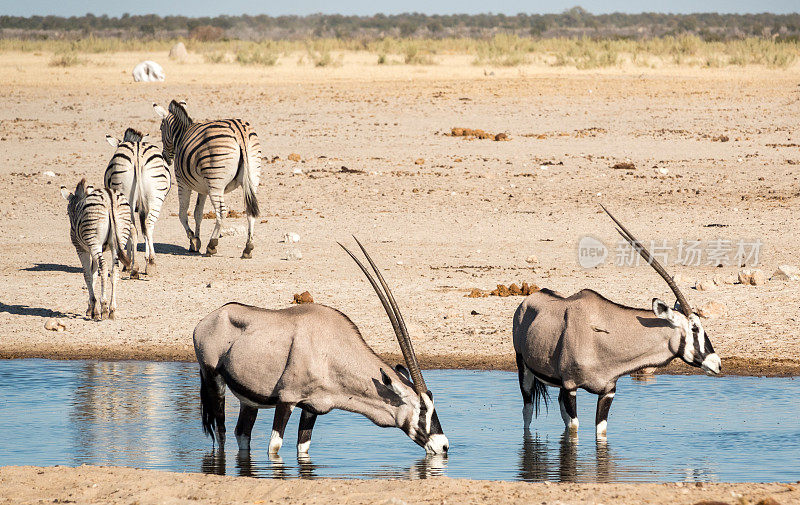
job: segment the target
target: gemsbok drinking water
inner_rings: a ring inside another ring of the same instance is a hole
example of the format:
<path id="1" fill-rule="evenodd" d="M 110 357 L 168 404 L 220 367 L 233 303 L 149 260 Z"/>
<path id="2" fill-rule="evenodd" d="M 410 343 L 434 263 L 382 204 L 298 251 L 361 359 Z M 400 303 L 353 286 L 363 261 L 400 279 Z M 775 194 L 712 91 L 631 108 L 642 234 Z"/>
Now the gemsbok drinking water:
<path id="1" fill-rule="evenodd" d="M 131 208 L 131 217 L 134 224 L 130 239 L 127 244 L 127 254 L 132 263 L 131 272 L 135 272 L 135 246 L 137 241 L 135 224 L 137 215 L 145 243 L 145 273 L 153 275 L 155 268 L 155 255 L 153 239 L 154 226 L 159 216 L 162 205 L 171 188 L 171 174 L 157 146 L 144 141 L 141 133 L 131 128 L 127 128 L 121 141 L 107 134 L 106 139 L 116 150 L 109 163 L 104 175 L 104 186 L 126 195 Z"/>
<path id="2" fill-rule="evenodd" d="M 206 255 L 215 255 L 227 210 L 223 196 L 241 186 L 243 190 L 248 226 L 246 245 L 241 258 L 251 258 L 254 247 L 253 234 L 255 219 L 260 215 L 256 193 L 260 177 L 261 149 L 258 137 L 250 124 L 239 119 L 227 119 L 204 122 L 193 122 L 185 107 L 185 103 L 172 100 L 167 111 L 157 104 L 153 104 L 156 113 L 162 118 L 161 127 L 164 160 L 169 163 L 174 159 L 174 171 L 178 187 L 179 217 L 190 241 L 189 251 L 199 252 L 201 245 L 199 236 L 206 196 L 210 199 L 216 215 L 216 224 L 207 246 Z M 194 211 L 195 227 L 194 233 L 188 225 L 187 213 L 192 192 L 198 193 Z"/>
<path id="3" fill-rule="evenodd" d="M 196 356 L 200 366 L 202 419 L 204 431 L 224 447 L 225 435 L 225 390 L 226 384 L 240 401 L 240 411 L 235 433 L 240 451 L 249 451 L 252 430 L 259 408 L 275 408 L 269 453 L 276 455 L 282 444 L 285 428 L 294 407 L 302 409 L 297 444 L 298 455 L 308 453 L 313 427 L 317 416 L 339 409 L 362 414 L 378 426 L 399 428 L 430 454 L 446 454 L 449 444 L 440 425 L 431 393 L 427 388 L 402 316 L 392 294 L 379 270 L 362 245 L 356 240 L 378 279 L 374 279 L 360 260 L 342 244 L 367 277 L 378 296 L 392 324 L 408 369 L 399 365 L 394 369 L 379 358 L 367 344 L 352 321 L 336 309 L 317 304 L 305 304 L 278 310 L 269 310 L 236 303 L 229 303 L 209 314 L 196 326 L 193 337 Z"/>
<path id="4" fill-rule="evenodd" d="M 129 205 L 125 196 L 110 189 L 95 189 L 82 179 L 72 194 L 65 186 L 61 186 L 61 193 L 68 203 L 67 210 L 70 222 L 71 240 L 82 264 L 85 281 L 89 292 L 89 301 L 86 315 L 99 321 L 104 315 L 111 319 L 115 319 L 118 274 L 117 267 L 119 258 L 126 266 L 130 266 L 130 262 L 123 248 L 130 236 L 133 225 L 131 218 Z M 110 249 L 112 255 L 110 304 L 106 287 L 108 273 L 103 252 Z M 97 307 L 94 284 L 98 271 L 101 285 L 101 310 Z"/>
<path id="5" fill-rule="evenodd" d="M 599 396 L 595 419 L 596 434 L 599 439 L 605 439 L 609 409 L 615 394 L 617 380 L 622 376 L 644 368 L 665 365 L 675 358 L 680 358 L 690 365 L 701 368 L 709 374 L 720 374 L 721 363 L 699 319 L 674 281 L 664 268 L 636 238 L 607 210 L 602 208 L 618 226 L 618 232 L 664 279 L 677 298 L 674 310 L 657 297 L 652 300 L 652 309 L 632 308 L 615 303 L 587 288 L 567 298 L 546 289 L 528 296 L 516 310 L 513 321 L 513 340 L 524 406 L 523 411 L 524 427 L 528 429 L 535 411 L 538 415 L 540 401 L 547 401 L 547 385 L 560 388 L 559 401 L 562 418 L 568 431 L 578 432 L 576 393 L 578 387 Z"/>

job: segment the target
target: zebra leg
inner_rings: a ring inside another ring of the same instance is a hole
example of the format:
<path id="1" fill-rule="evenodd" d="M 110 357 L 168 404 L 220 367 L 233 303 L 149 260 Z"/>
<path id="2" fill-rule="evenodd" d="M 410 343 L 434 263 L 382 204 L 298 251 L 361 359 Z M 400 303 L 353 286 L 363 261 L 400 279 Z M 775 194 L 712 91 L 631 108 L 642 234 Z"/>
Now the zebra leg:
<path id="1" fill-rule="evenodd" d="M 596 435 L 597 439 L 602 440 L 606 439 L 607 427 L 607 419 L 611 404 L 615 395 L 615 386 L 613 389 L 600 395 L 599 396 L 597 404 L 596 417 Z"/>
<path id="2" fill-rule="evenodd" d="M 108 273 L 108 271 L 102 251 L 99 252 L 96 252 L 94 258 L 99 267 L 100 282 L 101 290 L 101 309 L 99 315 L 95 309 L 95 320 L 102 320 L 103 317 L 108 315 L 108 293 L 106 288 Z"/>
<path id="3" fill-rule="evenodd" d="M 197 239 L 197 246 L 195 243 L 195 235 L 189 227 L 187 214 L 191 195 L 191 190 L 179 184 L 178 187 L 179 209 L 179 219 L 184 228 L 187 235 L 190 241 L 189 252 L 199 252 L 199 239 Z"/>
<path id="4" fill-rule="evenodd" d="M 299 424 L 297 447 L 297 451 L 298 455 L 307 455 L 309 450 L 313 428 L 318 415 L 303 409 Z"/>
<path id="5" fill-rule="evenodd" d="M 111 289 L 110 302 L 108 314 L 108 319 L 115 319 L 115 312 L 117 307 L 116 298 L 116 294 L 118 278 L 119 275 L 118 272 L 119 263 L 116 252 L 112 252 L 111 279 Z M 132 273 L 134 271 L 132 268 Z"/>
<path id="6" fill-rule="evenodd" d="M 284 432 L 294 406 L 294 405 L 287 403 L 278 403 L 275 409 L 272 431 L 269 444 L 269 455 L 277 455 L 282 445 Z"/>
<path id="7" fill-rule="evenodd" d="M 89 295 L 88 307 L 86 313 L 86 317 L 93 317 L 96 305 L 96 299 L 94 291 L 94 266 L 91 254 L 85 251 L 77 253 L 82 264 L 85 282 L 86 283 Z"/>
<path id="8" fill-rule="evenodd" d="M 252 241 L 253 235 L 255 220 L 254 216 L 247 215 L 248 226 L 248 230 L 247 239 L 246 245 L 241 257 L 243 259 L 248 259 L 252 258 L 252 252 L 254 248 L 253 239 Z"/>
<path id="9" fill-rule="evenodd" d="M 579 423 L 577 416 L 577 411 L 576 390 L 568 390 L 561 387 L 559 395 L 559 400 L 561 415 L 565 425 L 565 429 L 572 433 L 577 434 Z"/>
<path id="10" fill-rule="evenodd" d="M 250 445 L 252 429 L 256 420 L 258 412 L 258 409 L 244 404 L 240 404 L 240 411 L 235 430 L 235 434 L 240 451 L 250 451 Z"/>
<path id="11" fill-rule="evenodd" d="M 155 264 L 155 258 L 153 240 L 153 234 L 155 222 L 158 216 L 157 213 L 151 210 L 148 214 L 147 219 L 142 221 L 142 226 L 145 244 L 145 273 L 149 275 L 155 274 L 156 267 Z"/>
<path id="12" fill-rule="evenodd" d="M 196 201 L 194 210 L 195 230 L 195 238 L 192 242 L 195 246 L 194 251 L 199 252 L 201 247 L 200 234 L 200 229 L 203 218 L 203 214 L 204 206 L 206 201 L 207 195 L 202 194 L 198 193 Z"/>
<path id="13" fill-rule="evenodd" d="M 214 208 L 216 216 L 216 224 L 209 241 L 207 245 L 206 256 L 210 256 L 216 254 L 220 235 L 223 225 L 224 219 L 224 215 L 226 211 L 223 194 L 210 194 L 209 197 Z"/>

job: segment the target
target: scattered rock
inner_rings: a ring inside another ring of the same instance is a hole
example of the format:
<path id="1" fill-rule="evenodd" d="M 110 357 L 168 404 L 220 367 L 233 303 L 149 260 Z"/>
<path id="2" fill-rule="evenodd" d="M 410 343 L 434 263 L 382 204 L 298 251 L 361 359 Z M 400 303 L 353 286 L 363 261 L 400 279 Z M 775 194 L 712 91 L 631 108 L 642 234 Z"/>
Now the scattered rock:
<path id="1" fill-rule="evenodd" d="M 342 166 L 339 171 L 339 173 L 356 174 L 362 174 L 366 173 L 362 170 L 358 169 L 351 169 L 345 166 Z"/>
<path id="2" fill-rule="evenodd" d="M 723 316 L 727 314 L 727 309 L 726 305 L 720 302 L 716 301 L 710 301 L 698 307 L 696 311 L 699 316 L 708 319 L 712 319 Z"/>
<path id="3" fill-rule="evenodd" d="M 60 319 L 50 318 L 45 322 L 44 326 L 46 330 L 60 332 L 66 330 L 66 325 L 64 321 Z"/>
<path id="4" fill-rule="evenodd" d="M 188 57 L 188 53 L 186 48 L 183 42 L 178 42 L 172 46 L 169 52 L 169 58 L 176 61 L 181 62 L 185 62 Z"/>
<path id="5" fill-rule="evenodd" d="M 714 283 L 719 286 L 724 285 L 733 285 L 739 282 L 737 274 L 716 274 L 713 279 Z"/>
<path id="6" fill-rule="evenodd" d="M 703 500 L 695 503 L 694 505 L 731 505 L 727 502 L 724 502 L 712 500 Z"/>
<path id="7" fill-rule="evenodd" d="M 715 291 L 719 288 L 715 282 L 707 280 L 701 280 L 696 283 L 695 289 L 699 291 Z"/>
<path id="8" fill-rule="evenodd" d="M 800 268 L 792 265 L 780 265 L 772 276 L 770 280 L 789 281 L 796 281 L 800 280 Z"/>
<path id="9" fill-rule="evenodd" d="M 231 218 L 239 218 L 243 216 L 243 213 L 235 210 L 234 209 L 230 209 L 228 212 L 228 217 Z"/>
<path id="10" fill-rule="evenodd" d="M 298 175 L 302 175 L 303 173 L 302 169 L 299 167 L 297 167 L 293 169 L 293 174 Z"/>
<path id="11" fill-rule="evenodd" d="M 762 285 L 766 283 L 766 276 L 762 269 L 744 269 L 739 272 L 738 277 L 739 283 L 746 285 Z"/>
<path id="12" fill-rule="evenodd" d="M 307 291 L 302 292 L 304 293 L 298 294 L 294 294 L 292 304 L 299 304 L 314 303 L 313 296 Z"/>
<path id="13" fill-rule="evenodd" d="M 538 259 L 536 255 L 529 255 L 525 260 L 526 262 L 530 264 L 534 264 L 538 263 Z"/>
<path id="14" fill-rule="evenodd" d="M 681 284 L 690 284 L 695 283 L 693 279 L 685 275 L 680 273 L 676 273 L 673 277 L 673 279 L 676 283 Z"/>
<path id="15" fill-rule="evenodd" d="M 301 161 L 301 158 L 299 154 L 295 153 L 291 153 L 290 155 L 289 153 L 288 159 L 291 161 L 297 162 Z"/>
<path id="16" fill-rule="evenodd" d="M 611 167 L 612 169 L 627 170 L 635 170 L 636 168 L 635 164 L 631 162 L 618 162 Z"/>
<path id="17" fill-rule="evenodd" d="M 760 500 L 755 504 L 757 505 L 781 505 L 778 501 L 771 497 L 767 497 Z"/>
<path id="18" fill-rule="evenodd" d="M 505 133 L 499 133 L 494 136 L 494 140 L 497 141 L 506 141 L 510 140 L 507 134 Z"/>
<path id="19" fill-rule="evenodd" d="M 475 298 L 490 296 L 508 297 L 509 296 L 527 296 L 539 290 L 538 286 L 524 282 L 520 285 L 513 283 L 508 286 L 499 283 L 494 290 L 488 291 L 475 288 L 468 294 L 464 296 Z"/>
<path id="20" fill-rule="evenodd" d="M 56 177 L 56 174 L 52 171 L 45 171 L 41 174 L 48 177 Z"/>
<path id="21" fill-rule="evenodd" d="M 283 235 L 282 242 L 285 243 L 295 243 L 299 242 L 300 238 L 300 235 L 294 232 L 288 232 Z"/>
<path id="22" fill-rule="evenodd" d="M 414 163 L 417 165 L 422 165 L 426 162 L 425 161 L 423 158 L 419 158 L 414 161 Z"/>
<path id="23" fill-rule="evenodd" d="M 730 140 L 728 136 L 726 135 L 721 135 L 713 137 L 710 139 L 715 142 L 727 142 Z"/>

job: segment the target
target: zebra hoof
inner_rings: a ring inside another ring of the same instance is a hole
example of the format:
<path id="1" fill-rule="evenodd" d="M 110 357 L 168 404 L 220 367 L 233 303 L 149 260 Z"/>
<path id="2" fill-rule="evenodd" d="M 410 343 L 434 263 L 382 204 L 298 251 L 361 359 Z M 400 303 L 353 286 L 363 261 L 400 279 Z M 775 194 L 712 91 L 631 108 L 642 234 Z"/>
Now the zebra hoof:
<path id="1" fill-rule="evenodd" d="M 252 242 L 248 242 L 242 254 L 241 258 L 244 259 L 251 259 L 252 257 L 252 252 L 254 248 L 254 244 Z"/>
<path id="2" fill-rule="evenodd" d="M 190 252 L 198 252 L 200 251 L 201 243 L 200 239 L 198 237 L 194 237 L 190 239 L 189 253 Z"/>
<path id="3" fill-rule="evenodd" d="M 145 274 L 148 275 L 154 275 L 156 272 L 156 265 L 154 261 L 150 260 L 148 260 L 148 261 L 145 268 Z"/>
<path id="4" fill-rule="evenodd" d="M 133 268 L 130 273 L 130 279 L 135 280 L 140 278 L 140 273 L 137 268 Z"/>
<path id="5" fill-rule="evenodd" d="M 115 311 L 109 311 L 107 315 L 107 318 L 111 320 L 116 320 Z"/>
<path id="6" fill-rule="evenodd" d="M 206 252 L 206 256 L 211 256 L 217 253 L 218 238 L 217 240 L 213 238 L 208 241 Z"/>

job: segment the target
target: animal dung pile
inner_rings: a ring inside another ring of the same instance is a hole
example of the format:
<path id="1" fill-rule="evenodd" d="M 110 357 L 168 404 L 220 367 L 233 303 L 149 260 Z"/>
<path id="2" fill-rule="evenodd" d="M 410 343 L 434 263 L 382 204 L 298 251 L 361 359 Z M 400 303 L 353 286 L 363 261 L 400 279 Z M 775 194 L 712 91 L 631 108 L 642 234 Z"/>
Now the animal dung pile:
<path id="1" fill-rule="evenodd" d="M 612 169 L 627 170 L 635 170 L 636 166 L 631 162 L 618 162 L 611 167 Z"/>
<path id="2" fill-rule="evenodd" d="M 245 215 L 241 212 L 237 211 L 233 209 L 229 209 L 227 218 L 239 218 Z M 203 219 L 216 219 L 216 214 L 214 211 L 210 211 L 203 214 Z"/>
<path id="3" fill-rule="evenodd" d="M 527 296 L 540 290 L 537 285 L 524 282 L 520 286 L 515 283 L 513 283 L 507 286 L 500 284 L 493 290 L 482 290 L 474 287 L 465 297 L 478 298 L 492 296 L 506 297 L 511 296 Z"/>
<path id="4" fill-rule="evenodd" d="M 295 162 L 297 162 L 301 161 L 301 157 L 299 154 L 295 153 L 292 153 L 288 155 L 288 160 Z"/>
<path id="5" fill-rule="evenodd" d="M 301 304 L 314 303 L 313 298 L 309 291 L 305 291 L 300 294 L 294 294 L 292 304 Z"/>
<path id="6" fill-rule="evenodd" d="M 466 139 L 485 139 L 497 141 L 508 141 L 510 139 L 506 133 L 493 134 L 480 129 L 474 129 L 458 127 L 453 127 L 449 136 L 456 137 L 463 137 Z"/>

